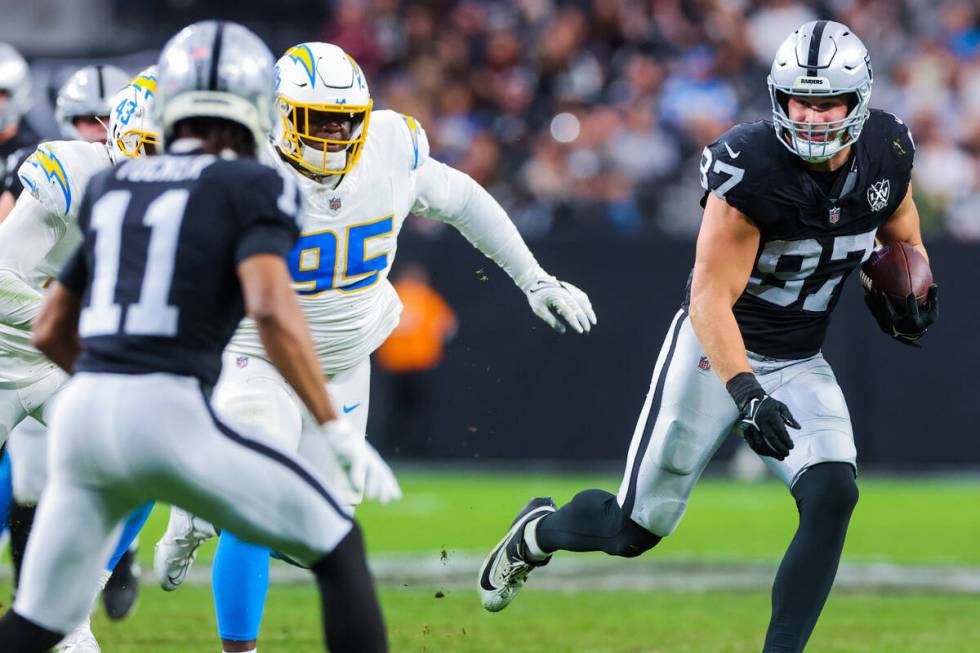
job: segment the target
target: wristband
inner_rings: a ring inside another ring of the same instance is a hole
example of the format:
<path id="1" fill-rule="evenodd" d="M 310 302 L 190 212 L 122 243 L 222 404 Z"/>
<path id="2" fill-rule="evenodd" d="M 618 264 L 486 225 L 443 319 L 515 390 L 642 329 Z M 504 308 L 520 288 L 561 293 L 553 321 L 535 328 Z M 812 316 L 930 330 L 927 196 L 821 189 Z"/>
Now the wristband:
<path id="1" fill-rule="evenodd" d="M 750 372 L 742 372 L 731 378 L 726 384 L 726 388 L 737 406 L 741 411 L 747 403 L 752 399 L 766 394 L 764 390 L 757 380 L 754 374 Z"/>

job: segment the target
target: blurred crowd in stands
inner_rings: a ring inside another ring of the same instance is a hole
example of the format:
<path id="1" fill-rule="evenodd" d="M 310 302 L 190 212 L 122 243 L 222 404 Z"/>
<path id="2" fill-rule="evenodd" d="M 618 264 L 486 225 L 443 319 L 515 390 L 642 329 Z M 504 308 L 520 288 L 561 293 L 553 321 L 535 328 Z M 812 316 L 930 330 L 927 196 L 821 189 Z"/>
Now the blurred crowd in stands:
<path id="1" fill-rule="evenodd" d="M 980 4 L 971 0 L 833 0 L 807 3 L 788 0 L 515 0 L 496 2 L 400 2 L 396 0 L 340 0 L 317 36 L 345 47 L 368 72 L 378 104 L 416 115 L 426 128 L 436 156 L 467 172 L 493 191 L 528 237 L 542 236 L 576 223 L 593 223 L 625 235 L 651 231 L 693 237 L 700 221 L 698 163 L 702 147 L 737 122 L 769 118 L 770 106 L 765 80 L 776 47 L 794 28 L 811 19 L 830 18 L 849 24 L 869 47 L 876 76 L 871 106 L 891 110 L 910 124 L 917 146 L 914 188 L 927 234 L 948 233 L 959 239 L 980 240 Z"/>
<path id="2" fill-rule="evenodd" d="M 822 17 L 846 22 L 868 46 L 876 76 L 871 106 L 890 110 L 909 123 L 918 146 L 913 183 L 927 237 L 948 233 L 957 239 L 980 241 L 980 4 L 975 0 L 483 0 L 247 0 L 217 5 L 211 0 L 161 0 L 150 3 L 104 0 L 111 3 L 118 43 L 129 32 L 151 47 L 157 29 L 161 39 L 182 23 L 216 15 L 235 17 L 261 32 L 277 52 L 298 41 L 321 39 L 341 44 L 366 70 L 378 106 L 414 114 L 426 128 L 435 156 L 469 173 L 492 191 L 528 238 L 567 233 L 582 225 L 628 236 L 665 234 L 689 238 L 695 235 L 700 219 L 698 165 L 701 149 L 735 123 L 770 117 L 766 78 L 776 46 L 799 24 Z M 415 221 L 413 229 L 439 229 L 439 225 Z"/>

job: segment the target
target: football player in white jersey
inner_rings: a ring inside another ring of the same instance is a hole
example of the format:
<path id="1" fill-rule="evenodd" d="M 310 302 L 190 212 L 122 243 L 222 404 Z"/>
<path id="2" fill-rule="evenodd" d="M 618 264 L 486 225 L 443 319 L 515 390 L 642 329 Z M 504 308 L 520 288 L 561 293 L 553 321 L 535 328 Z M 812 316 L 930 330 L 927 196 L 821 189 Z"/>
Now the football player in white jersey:
<path id="1" fill-rule="evenodd" d="M 153 152 L 159 131 L 151 114 L 156 82 L 154 69 L 147 69 L 119 90 L 112 99 L 109 121 L 110 142 L 71 140 L 42 143 L 17 171 L 25 189 L 7 219 L 0 223 L 0 363 L 0 443 L 10 438 L 15 500 L 28 506 L 36 503 L 45 482 L 46 430 L 43 426 L 14 429 L 26 421 L 46 424 L 53 398 L 67 380 L 67 375 L 31 344 L 32 325 L 40 310 L 44 289 L 81 242 L 77 219 L 82 194 L 90 178 L 117 160 Z M 85 621 L 54 650 L 87 653 L 100 650 Z M 123 533 L 120 545 L 110 561 L 103 582 L 127 549 L 148 515 L 151 505 L 135 512 Z M 70 121 L 71 108 L 65 112 L 66 120 Z"/>
<path id="2" fill-rule="evenodd" d="M 510 276 L 527 297 L 533 312 L 559 332 L 588 333 L 597 320 L 585 292 L 548 274 L 536 261 L 502 207 L 471 177 L 431 157 L 425 131 L 415 118 L 388 110 L 374 110 L 365 75 L 353 59 L 339 47 L 324 43 L 304 43 L 289 49 L 276 65 L 276 109 L 279 114 L 270 145 L 270 159 L 298 184 L 306 203 L 300 240 L 289 256 L 292 276 L 316 345 L 320 364 L 331 393 L 360 433 L 366 431 L 369 403 L 370 355 L 397 326 L 402 304 L 387 277 L 397 248 L 397 236 L 409 212 L 451 224 Z M 245 319 L 226 351 L 222 378 L 215 390 L 215 404 L 226 420 L 265 427 L 261 430 L 278 434 L 283 445 L 298 450 L 333 482 L 351 506 L 364 496 L 384 501 L 400 496 L 400 489 L 375 482 L 390 477 L 373 471 L 385 465 L 369 445 L 351 452 L 352 468 L 340 469 L 328 444 L 314 435 L 313 423 L 294 393 L 269 364 L 253 321 Z M 223 532 L 213 572 L 219 629 L 226 651 L 254 650 L 268 579 L 256 570 L 267 567 L 268 553 Z M 172 508 L 171 524 L 157 548 L 156 568 L 164 589 L 173 589 L 182 581 L 197 545 L 212 532 L 198 521 Z"/>

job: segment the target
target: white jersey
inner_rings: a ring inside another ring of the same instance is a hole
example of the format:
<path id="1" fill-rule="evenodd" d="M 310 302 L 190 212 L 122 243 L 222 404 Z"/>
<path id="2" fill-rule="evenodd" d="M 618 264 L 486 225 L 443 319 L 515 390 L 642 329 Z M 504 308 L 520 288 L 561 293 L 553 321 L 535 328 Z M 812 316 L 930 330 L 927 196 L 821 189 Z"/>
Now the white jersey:
<path id="1" fill-rule="evenodd" d="M 104 144 L 79 141 L 54 141 L 41 144 L 17 171 L 25 189 L 14 209 L 0 227 L 0 346 L 0 383 L 28 381 L 48 372 L 53 364 L 30 344 L 31 325 L 39 310 L 43 291 L 49 281 L 59 273 L 63 265 L 82 240 L 77 219 L 83 193 L 90 178 L 111 165 L 108 149 Z"/>
<path id="2" fill-rule="evenodd" d="M 358 164 L 334 189 L 305 177 L 272 152 L 277 165 L 299 184 L 304 203 L 301 221 L 301 236 L 287 260 L 312 335 L 321 368 L 328 376 L 356 365 L 381 345 L 398 323 L 402 305 L 387 277 L 396 253 L 398 234 L 407 215 L 412 212 L 417 200 L 416 177 L 429 152 L 424 131 L 413 118 L 386 109 L 372 112 L 366 141 Z M 245 319 L 228 347 L 229 352 L 266 358 L 255 323 Z"/>

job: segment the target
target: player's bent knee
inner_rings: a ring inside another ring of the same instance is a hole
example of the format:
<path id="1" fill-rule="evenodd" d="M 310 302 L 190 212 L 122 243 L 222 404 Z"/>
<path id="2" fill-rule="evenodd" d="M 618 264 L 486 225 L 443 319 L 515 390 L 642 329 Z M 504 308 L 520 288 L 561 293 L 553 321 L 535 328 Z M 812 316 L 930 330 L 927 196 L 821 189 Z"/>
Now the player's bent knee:
<path id="1" fill-rule="evenodd" d="M 641 555 L 658 544 L 662 538 L 646 529 L 627 517 L 626 517 L 619 534 L 613 541 L 611 546 L 607 553 L 621 557 L 632 558 Z"/>
<path id="2" fill-rule="evenodd" d="M 821 518 L 834 520 L 847 523 L 859 499 L 859 491 L 855 479 L 853 467 L 848 463 L 820 463 L 807 470 L 801 477 L 794 488 L 793 493 L 797 500 L 801 513 L 819 514 Z"/>

